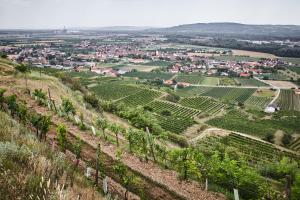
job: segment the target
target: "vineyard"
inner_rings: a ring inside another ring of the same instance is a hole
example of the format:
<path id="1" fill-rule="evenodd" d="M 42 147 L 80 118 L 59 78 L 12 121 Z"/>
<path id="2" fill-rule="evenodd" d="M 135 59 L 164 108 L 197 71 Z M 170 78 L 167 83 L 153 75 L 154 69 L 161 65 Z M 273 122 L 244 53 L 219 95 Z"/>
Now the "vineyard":
<path id="1" fill-rule="evenodd" d="M 271 163 L 280 161 L 284 156 L 292 158 L 296 160 L 300 157 L 296 155 L 287 151 L 282 151 L 272 145 L 272 144 L 260 141 L 247 137 L 233 133 L 228 136 L 224 137 L 209 137 L 199 141 L 198 145 L 207 148 L 211 148 L 215 145 L 212 144 L 219 142 L 227 146 L 230 146 L 236 148 L 240 154 L 243 154 L 243 157 L 248 161 L 251 166 L 262 165 L 266 163 Z"/>
<path id="2" fill-rule="evenodd" d="M 201 83 L 204 79 L 204 77 L 203 76 L 199 74 L 200 75 L 190 75 L 184 74 L 180 74 L 176 77 L 176 81 L 179 82 L 183 82 L 193 84 L 201 84 Z"/>
<path id="3" fill-rule="evenodd" d="M 179 103 L 184 106 L 196 109 L 201 111 L 205 113 L 213 115 L 219 112 L 224 108 L 227 107 L 222 103 L 217 101 L 212 98 L 199 96 L 200 97 L 186 98 L 181 99 Z"/>
<path id="4" fill-rule="evenodd" d="M 191 87 L 187 87 L 180 89 L 179 88 L 176 92 L 177 94 L 183 97 L 192 97 L 196 96 L 201 95 L 206 92 L 212 89 L 211 87 L 194 86 L 189 86 Z"/>
<path id="5" fill-rule="evenodd" d="M 250 86 L 263 87 L 270 86 L 258 80 L 249 78 L 250 79 L 246 78 L 235 78 L 236 82 L 241 84 L 243 86 Z"/>
<path id="6" fill-rule="evenodd" d="M 153 109 L 153 111 L 159 114 L 161 114 L 162 111 L 170 111 L 172 116 L 178 116 L 184 118 L 194 118 L 192 117 L 199 115 L 201 112 L 199 110 L 193 109 L 187 107 L 181 106 L 177 104 L 165 101 L 157 100 L 155 100 L 148 104 L 147 105 Z"/>
<path id="7" fill-rule="evenodd" d="M 182 133 L 186 129 L 194 124 L 193 120 L 192 120 L 189 118 L 184 118 L 186 119 L 169 116 L 166 116 L 156 115 L 156 117 L 160 126 L 165 130 L 168 131 L 178 134 Z"/>
<path id="8" fill-rule="evenodd" d="M 225 115 L 221 117 L 217 117 L 206 122 L 210 125 L 221 128 L 234 131 L 245 133 L 256 136 L 261 138 L 265 137 L 267 133 L 274 133 L 278 130 L 281 130 L 289 134 L 293 134 L 295 132 L 300 132 L 299 120 L 300 114 L 299 112 L 283 112 L 277 113 L 270 119 L 259 118 L 260 113 L 257 115 L 245 113 L 236 110 L 232 110 Z"/>
<path id="9" fill-rule="evenodd" d="M 200 83 L 203 85 L 209 85 L 214 86 L 218 85 L 219 82 L 219 78 L 215 77 L 204 77 L 203 81 Z"/>
<path id="10" fill-rule="evenodd" d="M 296 151 L 300 151 L 300 137 L 296 138 L 289 146 L 289 148 L 295 150 Z"/>
<path id="11" fill-rule="evenodd" d="M 116 100 L 129 95 L 133 94 L 142 90 L 142 89 L 139 88 L 134 86 L 117 84 L 107 83 L 105 84 L 99 84 L 95 86 L 90 88 L 94 93 L 102 99 L 107 100 Z"/>
<path id="12" fill-rule="evenodd" d="M 167 80 L 172 79 L 170 78 L 174 75 L 170 73 L 164 73 L 148 72 L 141 72 L 137 71 L 135 72 L 127 72 L 127 73 L 123 75 L 129 77 L 136 77 L 140 79 L 156 79 Z"/>
<path id="13" fill-rule="evenodd" d="M 294 90 L 281 90 L 279 97 L 276 102 L 277 102 L 281 109 L 286 110 L 293 110 L 300 111 L 300 95 L 295 94 L 293 91 Z"/>
<path id="14" fill-rule="evenodd" d="M 224 86 L 233 86 L 237 85 L 237 81 L 236 83 L 235 79 L 226 77 L 223 77 L 219 79 L 219 85 Z"/>
<path id="15" fill-rule="evenodd" d="M 295 67 L 289 67 L 289 69 L 295 72 L 300 75 L 300 67 L 293 66 Z"/>
<path id="16" fill-rule="evenodd" d="M 138 92 L 128 96 L 124 98 L 119 100 L 118 102 L 123 103 L 127 106 L 131 106 L 133 107 L 141 105 L 144 105 L 150 102 L 156 98 L 158 98 L 161 94 L 160 92 L 152 90 L 142 89 L 144 90 L 142 90 Z"/>
<path id="17" fill-rule="evenodd" d="M 249 106 L 247 107 L 255 108 L 261 110 L 263 110 L 272 100 L 272 98 L 268 97 L 260 97 L 256 96 L 252 96 L 245 101 L 245 105 Z"/>
<path id="18" fill-rule="evenodd" d="M 222 100 L 240 102 L 244 102 L 257 90 L 255 89 L 241 88 L 237 88 L 219 87 L 216 87 L 212 88 L 206 92 L 201 95 L 206 96 L 210 96 L 214 98 L 218 98 Z"/>

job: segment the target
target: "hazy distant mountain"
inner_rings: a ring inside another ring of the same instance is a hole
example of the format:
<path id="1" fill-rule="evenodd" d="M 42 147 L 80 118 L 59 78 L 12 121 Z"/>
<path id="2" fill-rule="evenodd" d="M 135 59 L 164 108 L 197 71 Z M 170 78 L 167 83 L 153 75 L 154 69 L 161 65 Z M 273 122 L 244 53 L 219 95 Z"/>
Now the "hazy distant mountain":
<path id="1" fill-rule="evenodd" d="M 198 23 L 194 24 L 187 24 L 166 28 L 152 29 L 152 31 L 156 32 L 160 32 L 183 33 L 188 33 L 209 34 L 220 34 L 249 35 L 258 35 L 283 36 L 293 36 L 300 37 L 300 26 L 294 25 L 251 25 L 235 23 Z"/>
<path id="2" fill-rule="evenodd" d="M 110 26 L 106 27 L 98 27 L 82 28 L 74 28 L 72 29 L 81 30 L 86 30 L 107 31 L 114 31 L 112 32 L 117 31 L 142 31 L 150 29 L 152 29 L 152 27 L 148 26 Z"/>

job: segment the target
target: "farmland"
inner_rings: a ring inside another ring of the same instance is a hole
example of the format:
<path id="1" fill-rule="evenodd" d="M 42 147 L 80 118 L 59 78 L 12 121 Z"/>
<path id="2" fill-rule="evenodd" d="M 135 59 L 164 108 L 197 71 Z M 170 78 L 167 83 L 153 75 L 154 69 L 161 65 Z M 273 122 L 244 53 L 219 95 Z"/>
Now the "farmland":
<path id="1" fill-rule="evenodd" d="M 237 81 L 236 83 L 235 79 L 229 78 L 227 77 L 223 77 L 219 79 L 219 85 L 222 86 L 233 86 L 237 85 Z"/>
<path id="2" fill-rule="evenodd" d="M 281 109 L 286 110 L 293 110 L 300 111 L 300 95 L 295 94 L 293 91 L 294 90 L 281 90 L 279 97 L 277 100 L 277 102 Z"/>
<path id="3" fill-rule="evenodd" d="M 159 114 L 160 114 L 164 111 L 168 111 L 171 112 L 171 116 L 172 115 L 184 118 L 194 118 L 192 117 L 199 115 L 201 112 L 199 110 L 193 109 L 186 107 L 173 103 L 165 101 L 157 100 L 155 101 L 153 101 L 147 105 L 153 109 L 153 111 Z"/>
<path id="4" fill-rule="evenodd" d="M 156 117 L 160 126 L 165 130 L 168 131 L 178 134 L 182 133 L 183 131 L 195 123 L 192 119 L 188 118 L 180 118 L 169 116 L 156 115 Z"/>
<path id="5" fill-rule="evenodd" d="M 227 101 L 242 102 L 242 103 L 246 101 L 256 90 L 257 89 L 239 88 L 219 87 L 215 87 L 213 88 L 212 88 L 206 92 L 201 95 L 206 96 L 210 96 L 214 98 L 219 98 L 219 99 Z"/>
<path id="6" fill-rule="evenodd" d="M 230 146 L 237 149 L 239 153 L 243 155 L 251 166 L 263 165 L 267 163 L 272 163 L 281 160 L 285 156 L 290 157 L 297 160 L 297 156 L 287 151 L 283 151 L 273 146 L 272 144 L 257 140 L 234 133 L 230 133 L 229 136 L 221 137 L 212 137 L 205 139 L 201 140 L 198 145 L 203 146 L 207 148 L 211 148 L 214 144 L 214 143 L 219 142 L 227 146 Z"/>
<path id="7" fill-rule="evenodd" d="M 225 115 L 221 117 L 217 117 L 207 122 L 210 125 L 229 130 L 245 133 L 256 136 L 261 138 L 265 137 L 267 133 L 275 133 L 276 130 L 282 130 L 288 134 L 292 134 L 296 132 L 300 132 L 299 120 L 300 114 L 299 112 L 285 112 L 277 113 L 270 119 L 265 119 L 258 115 L 249 114 L 234 110 L 229 112 Z"/>
<path id="8" fill-rule="evenodd" d="M 200 75 L 192 75 L 180 74 L 176 77 L 176 81 L 179 82 L 184 82 L 192 84 L 199 84 L 203 81 L 204 77 L 203 76 L 199 74 Z"/>
<path id="9" fill-rule="evenodd" d="M 131 77 L 136 77 L 140 79 L 159 79 L 166 80 L 170 79 L 173 75 L 174 74 L 168 73 L 164 73 L 148 72 L 129 72 L 124 75 L 124 76 Z"/>
<path id="10" fill-rule="evenodd" d="M 235 78 L 236 82 L 239 83 L 243 86 L 255 86 L 257 87 L 270 86 L 260 81 L 255 79 L 241 78 Z"/>
<path id="11" fill-rule="evenodd" d="M 245 105 L 261 110 L 263 110 L 272 100 L 272 98 L 264 97 L 253 96 L 249 97 L 245 102 Z"/>
<path id="12" fill-rule="evenodd" d="M 162 93 L 152 90 L 142 89 L 144 90 L 142 90 L 138 92 L 128 96 L 124 98 L 119 100 L 118 102 L 121 103 L 126 104 L 124 105 L 129 106 L 136 107 L 134 106 L 144 105 L 150 102 L 156 98 L 158 98 L 161 94 Z"/>
<path id="13" fill-rule="evenodd" d="M 141 89 L 135 86 L 128 85 L 116 84 L 107 83 L 105 84 L 100 84 L 96 86 L 90 88 L 96 95 L 105 100 L 116 100 L 121 98 L 135 93 L 141 91 Z"/>
<path id="14" fill-rule="evenodd" d="M 209 97 L 194 97 L 192 98 L 185 98 L 181 99 L 179 103 L 184 106 L 189 107 L 200 110 L 201 111 L 208 114 L 215 114 L 219 112 L 224 108 L 225 108 L 225 105 Z"/>
<path id="15" fill-rule="evenodd" d="M 210 90 L 211 89 L 210 87 L 194 86 L 189 86 L 191 87 L 187 87 L 180 89 L 177 90 L 176 93 L 177 94 L 184 97 L 192 97 L 196 96 L 201 95 L 206 92 Z"/>

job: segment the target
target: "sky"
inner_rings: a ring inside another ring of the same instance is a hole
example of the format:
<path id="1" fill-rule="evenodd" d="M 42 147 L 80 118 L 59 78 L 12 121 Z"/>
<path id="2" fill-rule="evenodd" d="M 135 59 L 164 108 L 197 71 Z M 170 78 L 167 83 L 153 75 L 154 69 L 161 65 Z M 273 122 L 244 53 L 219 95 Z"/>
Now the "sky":
<path id="1" fill-rule="evenodd" d="M 300 0 L 0 0 L 0 29 L 13 28 L 36 29 L 62 29 L 64 26 L 69 27 L 95 27 L 118 26 L 139 26 L 166 27 L 183 24 L 198 23 L 221 22 L 235 22 L 249 24 L 291 24 L 300 25 Z"/>

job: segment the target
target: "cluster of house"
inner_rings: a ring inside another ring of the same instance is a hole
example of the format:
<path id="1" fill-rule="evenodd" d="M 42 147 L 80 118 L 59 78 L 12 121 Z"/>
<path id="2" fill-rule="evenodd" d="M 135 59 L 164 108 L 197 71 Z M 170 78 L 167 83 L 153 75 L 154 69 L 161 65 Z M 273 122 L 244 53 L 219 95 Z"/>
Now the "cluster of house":
<path id="1" fill-rule="evenodd" d="M 275 59 L 268 59 L 257 61 L 221 61 L 217 61 L 212 58 L 200 58 L 196 60 L 196 61 L 189 65 L 184 65 L 180 63 L 177 63 L 172 66 L 168 68 L 168 72 L 173 73 L 181 73 L 179 72 L 187 73 L 200 72 L 204 74 L 211 75 L 215 75 L 228 76 L 233 73 L 241 77 L 250 77 L 251 75 L 255 75 L 262 74 L 263 70 L 258 67 L 274 67 L 278 65 L 283 65 L 282 61 Z"/>
<path id="2" fill-rule="evenodd" d="M 250 62 L 246 61 L 220 61 L 205 55 L 197 53 L 192 54 L 185 50 L 179 49 L 175 51 L 169 51 L 165 49 L 151 50 L 146 49 L 156 43 L 153 39 L 143 38 L 127 43 L 99 43 L 92 40 L 82 40 L 78 42 L 70 43 L 63 40 L 48 41 L 41 42 L 37 41 L 25 46 L 14 46 L 5 49 L 11 59 L 20 62 L 26 62 L 39 67 L 48 67 L 62 69 L 74 69 L 78 71 L 89 69 L 94 72 L 100 74 L 104 74 L 110 76 L 116 76 L 127 72 L 129 70 L 115 70 L 111 68 L 105 68 L 97 67 L 96 62 L 102 62 L 109 61 L 109 59 L 114 59 L 118 60 L 125 57 L 130 63 L 137 64 L 143 63 L 147 60 L 161 60 L 170 61 L 175 64 L 166 70 L 171 73 L 178 73 L 182 72 L 186 73 L 199 72 L 209 75 L 216 75 L 229 76 L 229 74 L 234 73 L 242 77 L 248 77 L 252 75 L 261 74 L 262 70 L 257 66 L 274 67 L 282 62 L 277 59 L 268 59 Z M 106 40 L 111 39 L 108 35 Z"/>

